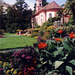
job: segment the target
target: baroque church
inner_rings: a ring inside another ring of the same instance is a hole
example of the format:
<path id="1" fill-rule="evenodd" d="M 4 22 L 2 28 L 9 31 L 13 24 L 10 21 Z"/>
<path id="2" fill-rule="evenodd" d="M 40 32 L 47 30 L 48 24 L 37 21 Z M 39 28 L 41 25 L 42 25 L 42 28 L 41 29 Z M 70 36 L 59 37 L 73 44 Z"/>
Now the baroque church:
<path id="1" fill-rule="evenodd" d="M 42 4 L 42 0 L 36 0 L 36 10 L 35 14 L 32 15 L 31 20 L 32 24 L 32 28 L 34 28 L 34 25 L 37 24 L 41 26 L 42 26 L 42 24 L 48 20 L 50 18 L 52 18 L 56 16 L 57 11 L 62 10 L 62 8 L 54 1 L 43 7 Z"/>

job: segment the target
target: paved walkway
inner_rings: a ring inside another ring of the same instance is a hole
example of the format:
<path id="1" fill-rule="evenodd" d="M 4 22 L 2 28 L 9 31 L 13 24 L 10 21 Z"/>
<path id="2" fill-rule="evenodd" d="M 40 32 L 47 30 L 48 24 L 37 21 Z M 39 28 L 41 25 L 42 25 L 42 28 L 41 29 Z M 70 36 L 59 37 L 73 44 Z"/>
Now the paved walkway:
<path id="1" fill-rule="evenodd" d="M 4 35 L 4 37 L 8 37 L 19 36 L 24 36 L 22 35 Z"/>
<path id="2" fill-rule="evenodd" d="M 0 53 L 7 53 L 12 52 L 19 51 L 25 48 L 16 48 L 18 49 L 14 49 L 6 50 L 0 51 Z"/>

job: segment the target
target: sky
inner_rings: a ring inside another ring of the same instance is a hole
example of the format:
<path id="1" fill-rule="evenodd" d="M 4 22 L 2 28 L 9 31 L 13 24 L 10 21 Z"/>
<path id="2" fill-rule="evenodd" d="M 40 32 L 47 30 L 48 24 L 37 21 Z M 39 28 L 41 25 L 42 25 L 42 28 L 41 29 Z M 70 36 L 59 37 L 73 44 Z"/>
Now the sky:
<path id="1" fill-rule="evenodd" d="M 25 0 L 25 2 L 29 5 L 32 10 L 33 10 L 34 4 L 36 0 Z M 54 1 L 59 5 L 61 5 L 65 3 L 67 1 L 65 0 L 47 0 L 48 3 L 49 1 L 49 3 L 53 1 Z M 5 2 L 13 5 L 16 1 L 17 0 L 2 0 Z"/>

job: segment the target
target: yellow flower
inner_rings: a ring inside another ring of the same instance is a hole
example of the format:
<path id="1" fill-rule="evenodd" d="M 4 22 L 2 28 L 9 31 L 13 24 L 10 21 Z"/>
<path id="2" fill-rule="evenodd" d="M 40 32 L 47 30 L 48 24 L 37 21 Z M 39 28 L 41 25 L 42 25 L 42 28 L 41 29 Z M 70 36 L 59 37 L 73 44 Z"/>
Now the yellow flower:
<path id="1" fill-rule="evenodd" d="M 63 41 L 62 37 L 60 40 Z"/>
<path id="2" fill-rule="evenodd" d="M 34 38 L 38 38 L 36 35 Z"/>
<path id="3" fill-rule="evenodd" d="M 0 63 L 2 63 L 1 60 Z"/>
<path id="4" fill-rule="evenodd" d="M 6 62 L 2 65 L 8 65 L 8 62 Z"/>
<path id="5" fill-rule="evenodd" d="M 10 71 L 11 70 L 7 70 L 7 75 Z"/>
<path id="6" fill-rule="evenodd" d="M 13 74 L 17 74 L 17 72 L 18 71 L 14 70 Z"/>
<path id="7" fill-rule="evenodd" d="M 11 70 L 12 71 L 14 71 L 13 67 Z"/>
<path id="8" fill-rule="evenodd" d="M 0 61 L 0 64 L 4 63 L 2 62 L 4 61 Z"/>
<path id="9" fill-rule="evenodd" d="M 23 73 L 21 72 L 20 70 L 19 74 Z"/>

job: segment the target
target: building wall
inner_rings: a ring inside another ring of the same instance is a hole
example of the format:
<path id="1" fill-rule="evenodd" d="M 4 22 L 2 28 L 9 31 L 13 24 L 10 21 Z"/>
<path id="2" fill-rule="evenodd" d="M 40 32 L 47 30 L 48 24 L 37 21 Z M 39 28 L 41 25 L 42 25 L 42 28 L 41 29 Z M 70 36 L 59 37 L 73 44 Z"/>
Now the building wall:
<path id="1" fill-rule="evenodd" d="M 42 25 L 45 21 L 45 12 L 43 11 L 41 12 L 37 15 L 34 17 L 34 24 L 38 24 L 38 25 L 42 26 Z"/>
<path id="2" fill-rule="evenodd" d="M 37 14 L 33 17 L 33 24 L 37 24 L 41 26 L 42 26 L 43 23 L 47 21 L 50 17 L 50 13 L 52 16 L 52 18 L 55 17 L 58 10 L 59 9 L 56 9 L 52 10 L 42 11 Z"/>
<path id="3" fill-rule="evenodd" d="M 47 21 L 50 17 L 50 14 L 52 14 L 52 17 L 55 17 L 55 13 L 57 12 L 53 11 L 47 11 Z"/>

